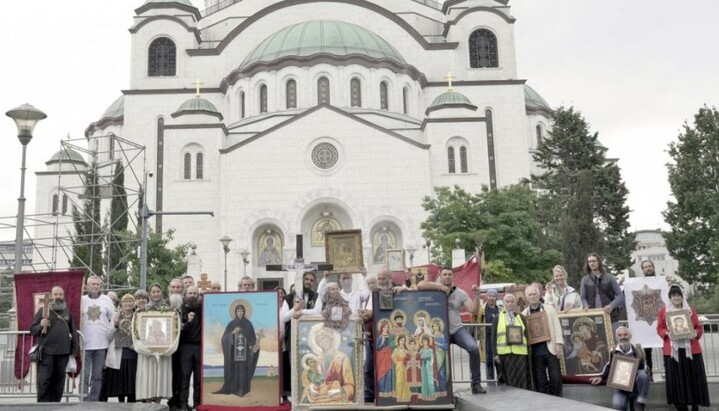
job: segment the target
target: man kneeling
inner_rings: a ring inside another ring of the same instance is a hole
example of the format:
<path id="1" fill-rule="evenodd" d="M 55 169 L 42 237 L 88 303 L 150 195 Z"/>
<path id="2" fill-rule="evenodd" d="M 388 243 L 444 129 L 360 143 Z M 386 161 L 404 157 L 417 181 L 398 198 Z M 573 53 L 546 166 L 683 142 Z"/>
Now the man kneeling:
<path id="1" fill-rule="evenodd" d="M 627 410 L 627 405 L 636 399 L 634 411 L 643 411 L 648 398 L 649 384 L 649 377 L 646 371 L 643 351 L 639 348 L 631 343 L 631 333 L 627 327 L 621 326 L 616 329 L 616 336 L 619 343 L 615 350 L 611 354 L 609 360 L 603 369 L 601 376 L 591 378 L 590 381 L 593 385 L 598 385 L 608 379 L 613 356 L 615 355 L 638 358 L 639 360 L 639 365 L 632 392 L 620 390 L 615 391 L 612 399 L 613 407 L 618 410 Z"/>

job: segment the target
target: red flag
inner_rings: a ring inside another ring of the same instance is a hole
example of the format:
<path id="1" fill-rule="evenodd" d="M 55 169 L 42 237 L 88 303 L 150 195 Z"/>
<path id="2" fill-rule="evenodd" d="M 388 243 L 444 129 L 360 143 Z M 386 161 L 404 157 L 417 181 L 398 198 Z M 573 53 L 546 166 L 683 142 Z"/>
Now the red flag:
<path id="1" fill-rule="evenodd" d="M 17 329 L 21 331 L 29 330 L 36 312 L 36 300 L 46 292 L 51 292 L 52 287 L 57 286 L 62 287 L 65 293 L 65 299 L 71 312 L 76 329 L 80 330 L 80 307 L 83 290 L 84 275 L 83 271 L 62 271 L 64 272 L 30 273 L 14 274 L 14 281 L 15 297 L 17 304 Z M 15 375 L 16 379 L 22 379 L 27 375 L 30 366 L 29 353 L 33 339 L 32 335 L 19 335 L 15 355 Z M 81 361 L 78 353 L 76 357 L 78 364 L 78 374 L 80 370 Z"/>
<path id="2" fill-rule="evenodd" d="M 473 299 L 474 294 L 472 290 L 473 285 L 481 286 L 481 271 L 480 267 L 481 265 L 477 255 L 475 252 L 463 265 L 453 268 L 454 277 L 453 278 L 455 286 L 463 290 Z"/>

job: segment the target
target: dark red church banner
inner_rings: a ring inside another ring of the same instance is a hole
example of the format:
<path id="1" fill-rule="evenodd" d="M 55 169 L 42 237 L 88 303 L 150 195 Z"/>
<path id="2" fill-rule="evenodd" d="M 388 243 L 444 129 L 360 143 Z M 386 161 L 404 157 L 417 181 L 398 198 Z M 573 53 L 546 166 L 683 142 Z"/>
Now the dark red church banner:
<path id="1" fill-rule="evenodd" d="M 472 286 L 475 285 L 479 286 L 481 282 L 481 269 L 480 262 L 475 252 L 462 266 L 453 267 L 453 278 L 455 286 L 463 290 L 471 297 L 474 295 L 472 291 Z M 418 266 L 414 268 L 426 268 L 429 281 L 435 281 L 441 270 L 441 266 L 434 264 L 427 264 L 429 265 Z M 400 272 L 392 272 L 392 281 L 396 284 L 404 284 L 405 280 L 404 273 Z"/>
<path id="2" fill-rule="evenodd" d="M 63 288 L 68 306 L 72 314 L 75 327 L 80 330 L 80 311 L 81 297 L 83 293 L 84 273 L 80 271 L 63 271 L 59 272 L 31 273 L 14 274 L 14 287 L 17 310 L 17 331 L 29 331 L 35 314 L 41 303 L 41 299 L 45 292 L 51 292 L 52 287 L 59 286 Z M 14 373 L 17 379 L 22 379 L 28 374 L 30 365 L 29 356 L 29 351 L 32 345 L 32 335 L 19 335 L 16 348 Z M 77 353 L 78 373 L 80 372 L 81 361 Z"/>

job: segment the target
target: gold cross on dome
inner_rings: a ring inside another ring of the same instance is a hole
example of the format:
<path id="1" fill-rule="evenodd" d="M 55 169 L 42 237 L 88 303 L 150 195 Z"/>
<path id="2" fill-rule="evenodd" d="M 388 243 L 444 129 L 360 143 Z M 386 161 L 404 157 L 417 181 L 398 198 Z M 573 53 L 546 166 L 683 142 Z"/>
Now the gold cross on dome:
<path id="1" fill-rule="evenodd" d="M 196 87 L 196 93 L 195 97 L 200 97 L 200 86 L 205 84 L 201 82 L 200 81 L 198 77 L 193 85 Z"/>
<path id="2" fill-rule="evenodd" d="M 452 82 L 453 79 L 455 79 L 455 76 L 452 75 L 451 71 L 448 71 L 447 75 L 445 78 L 448 82 L 448 91 L 453 91 Z"/>

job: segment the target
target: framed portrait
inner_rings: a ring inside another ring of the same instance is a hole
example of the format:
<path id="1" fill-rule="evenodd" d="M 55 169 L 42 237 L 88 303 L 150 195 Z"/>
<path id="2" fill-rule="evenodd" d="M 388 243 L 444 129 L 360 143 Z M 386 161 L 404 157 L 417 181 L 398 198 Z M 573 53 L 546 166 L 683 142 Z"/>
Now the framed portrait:
<path id="1" fill-rule="evenodd" d="M 363 342 L 363 334 L 362 322 L 351 318 L 343 329 L 328 325 L 324 317 L 319 316 L 303 316 L 292 322 L 292 351 L 291 356 L 292 366 L 292 404 L 294 410 L 307 410 L 321 407 L 356 406 L 364 403 Z"/>
<path id="2" fill-rule="evenodd" d="M 361 230 L 342 230 L 340 231 L 331 231 L 325 233 L 325 245 L 326 259 L 328 263 L 333 265 L 333 271 L 337 273 L 354 273 L 359 272 L 364 268 Z"/>
<path id="3" fill-rule="evenodd" d="M 614 355 L 611 363 L 609 375 L 606 386 L 629 392 L 633 391 L 634 384 L 639 364 L 639 358 L 627 357 L 619 355 Z"/>
<path id="4" fill-rule="evenodd" d="M 405 267 L 405 251 L 401 249 L 386 250 L 386 260 L 385 258 L 387 268 L 392 272 L 403 272 Z"/>
<path id="5" fill-rule="evenodd" d="M 523 338 L 522 327 L 518 326 L 508 325 L 506 328 L 506 339 L 508 345 L 521 345 L 523 342 Z"/>
<path id="6" fill-rule="evenodd" d="M 690 339 L 695 337 L 696 333 L 692 326 L 691 313 L 689 310 L 679 310 L 677 311 L 667 312 L 666 316 L 669 334 L 672 340 L 683 339 Z"/>
<path id="7" fill-rule="evenodd" d="M 373 264 L 386 264 L 386 251 L 396 248 L 396 236 L 394 232 L 390 227 L 385 230 L 376 230 L 372 238 L 373 260 Z"/>
<path id="8" fill-rule="evenodd" d="M 530 345 L 542 342 L 550 341 L 551 339 L 550 329 L 548 319 L 545 311 L 539 311 L 539 312 L 531 314 L 526 317 L 528 333 L 528 343 Z"/>
<path id="9" fill-rule="evenodd" d="M 177 313 L 174 311 L 138 311 L 134 321 L 135 331 L 134 329 L 135 336 L 147 349 L 153 352 L 164 352 L 171 348 L 180 330 L 177 327 Z"/>
<path id="10" fill-rule="evenodd" d="M 279 337 L 279 313 L 277 291 L 259 291 L 258 292 L 206 293 L 203 298 L 203 311 L 201 386 L 203 404 L 238 408 L 264 406 L 273 408 L 279 406 L 281 383 L 280 377 L 281 363 L 281 341 Z"/>
<path id="11" fill-rule="evenodd" d="M 609 360 L 609 355 L 614 346 L 614 342 L 610 317 L 601 309 L 592 309 L 584 311 L 558 313 L 564 343 L 564 355 L 559 357 L 563 376 L 599 376 L 604 366 Z"/>
<path id="12" fill-rule="evenodd" d="M 379 308 L 379 292 L 373 293 L 374 320 L 375 378 L 376 404 L 379 408 L 401 405 L 436 407 L 453 403 L 453 391 L 451 379 L 451 365 L 446 294 L 440 291 L 416 291 L 402 293 L 393 295 L 393 309 L 383 310 Z"/>

